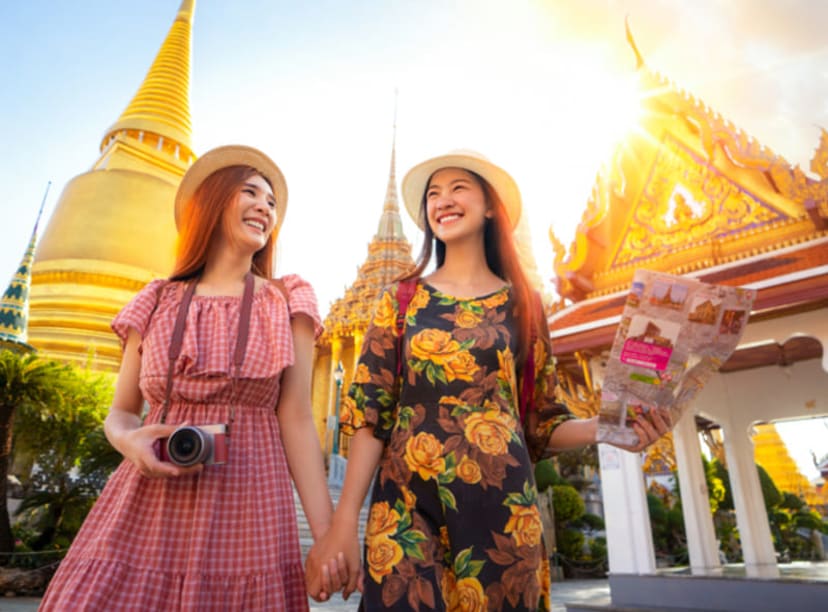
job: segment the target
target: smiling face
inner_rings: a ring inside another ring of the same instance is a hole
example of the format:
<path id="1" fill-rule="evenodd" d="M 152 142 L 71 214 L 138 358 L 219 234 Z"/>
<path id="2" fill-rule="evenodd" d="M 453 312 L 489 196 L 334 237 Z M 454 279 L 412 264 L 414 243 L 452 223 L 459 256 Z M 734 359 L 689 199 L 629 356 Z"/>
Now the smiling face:
<path id="1" fill-rule="evenodd" d="M 223 242 L 250 253 L 255 253 L 264 247 L 276 224 L 276 204 L 272 189 L 268 182 L 259 174 L 253 174 L 240 185 L 237 193 L 223 213 L 221 224 L 222 229 L 221 236 Z"/>
<path id="2" fill-rule="evenodd" d="M 436 171 L 431 177 L 425 192 L 426 214 L 428 223 L 435 236 L 445 243 L 475 235 L 482 236 L 486 219 L 493 216 L 482 186 L 471 172 L 458 168 L 446 168 Z"/>

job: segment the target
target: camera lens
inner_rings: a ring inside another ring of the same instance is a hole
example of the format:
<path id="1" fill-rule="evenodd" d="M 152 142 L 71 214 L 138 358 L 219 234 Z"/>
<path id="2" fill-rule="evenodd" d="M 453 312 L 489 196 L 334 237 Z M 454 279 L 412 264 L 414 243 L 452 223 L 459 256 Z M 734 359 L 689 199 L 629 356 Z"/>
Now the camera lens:
<path id="1" fill-rule="evenodd" d="M 199 428 L 195 427 L 186 426 L 178 429 L 169 437 L 167 444 L 167 450 L 169 458 L 171 462 L 184 467 L 195 465 L 204 461 L 209 454 L 209 440 Z"/>

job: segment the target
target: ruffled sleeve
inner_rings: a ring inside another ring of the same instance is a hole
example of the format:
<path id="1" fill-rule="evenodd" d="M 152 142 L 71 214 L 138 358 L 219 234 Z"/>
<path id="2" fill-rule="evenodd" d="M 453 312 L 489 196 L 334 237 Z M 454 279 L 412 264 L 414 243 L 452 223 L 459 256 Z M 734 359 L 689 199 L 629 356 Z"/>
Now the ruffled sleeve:
<path id="1" fill-rule="evenodd" d="M 135 295 L 131 301 L 118 313 L 111 323 L 111 327 L 119 338 L 123 349 L 128 336 L 129 328 L 134 328 L 143 339 L 146 335 L 153 314 L 161 298 L 162 290 L 170 283 L 165 279 L 156 279 L 149 283 Z"/>
<path id="2" fill-rule="evenodd" d="M 562 423 L 568 420 L 576 418 L 565 405 L 557 401 L 555 397 L 555 390 L 557 383 L 554 358 L 552 354 L 550 339 L 546 336 L 537 339 L 534 346 L 535 366 L 534 404 L 535 409 L 526 416 L 524 428 L 528 449 L 533 462 L 552 456 L 553 452 L 549 447 L 549 440 L 555 429 Z"/>
<path id="3" fill-rule="evenodd" d="M 322 322 L 318 309 L 317 300 L 313 289 L 309 282 L 297 275 L 293 274 L 282 277 L 281 279 L 285 286 L 288 296 L 288 304 L 291 317 L 301 314 L 307 315 L 313 321 L 315 338 L 318 338 L 323 329 Z"/>
<path id="4" fill-rule="evenodd" d="M 389 440 L 394 425 L 399 386 L 396 378 L 397 358 L 397 315 L 396 284 L 385 289 L 377 300 L 372 319 L 364 338 L 361 353 L 349 392 L 343 400 L 341 410 L 341 430 L 348 435 L 353 435 L 357 429 L 368 426 L 372 426 L 374 436 L 383 440 Z"/>

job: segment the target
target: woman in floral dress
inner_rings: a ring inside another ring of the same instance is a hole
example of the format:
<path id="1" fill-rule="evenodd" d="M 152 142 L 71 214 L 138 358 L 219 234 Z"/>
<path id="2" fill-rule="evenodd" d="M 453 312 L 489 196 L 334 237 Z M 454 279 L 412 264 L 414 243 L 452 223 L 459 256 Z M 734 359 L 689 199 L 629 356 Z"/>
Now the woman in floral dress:
<path id="1" fill-rule="evenodd" d="M 343 492 L 330 530 L 308 557 L 308 574 L 321 574 L 322 591 L 343 586 L 347 596 L 357 585 L 359 552 L 355 537 L 358 512 L 377 466 L 366 533 L 364 572 L 359 578 L 364 610 L 548 610 L 550 578 L 531 463 L 556 451 L 596 442 L 596 420 L 576 420 L 554 397 L 555 378 L 549 340 L 542 312 L 518 261 L 511 233 L 520 216 L 520 193 L 510 175 L 478 154 L 460 152 L 428 160 L 411 169 L 402 183 L 406 206 L 425 233 L 424 249 L 410 278 L 418 278 L 415 292 L 405 312 L 403 338 L 398 338 L 398 288 L 393 284 L 380 297 L 343 410 L 343 431 L 353 434 Z M 520 416 L 518 390 L 524 387 L 518 376 L 532 351 L 535 396 L 526 415 Z M 638 422 L 641 449 L 668 429 L 660 414 L 656 423 Z M 430 259 L 436 249 L 437 270 L 420 279 Z M 396 381 L 398 342 L 402 342 L 402 379 Z M 346 552 L 347 568 L 329 560 L 338 551 Z"/>
<path id="2" fill-rule="evenodd" d="M 112 325 L 125 347 L 111 410 L 104 425 L 107 438 L 126 458 L 109 481 L 55 575 L 40 610 L 191 610 L 308 610 L 291 483 L 293 478 L 315 537 L 327 530 L 332 512 L 321 456 L 318 440 L 310 409 L 310 376 L 314 336 L 320 329 L 315 297 L 309 284 L 294 274 L 271 282 L 274 242 L 286 208 L 287 190 L 280 170 L 267 156 L 250 147 L 230 146 L 208 151 L 186 172 L 178 191 L 175 210 L 180 240 L 172 278 L 150 282 L 117 316 Z M 184 422 L 192 425 L 227 424 L 229 444 L 225 462 L 182 467 L 160 459 L 155 447 Z M 150 405 L 146 419 L 140 419 L 144 400 Z M 183 335 L 177 337 L 178 321 L 183 322 Z"/>

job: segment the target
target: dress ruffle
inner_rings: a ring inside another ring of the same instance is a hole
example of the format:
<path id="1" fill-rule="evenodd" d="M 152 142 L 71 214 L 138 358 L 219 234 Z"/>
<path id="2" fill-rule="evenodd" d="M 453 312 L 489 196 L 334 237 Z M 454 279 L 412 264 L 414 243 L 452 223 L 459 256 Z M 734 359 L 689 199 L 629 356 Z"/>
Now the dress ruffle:
<path id="1" fill-rule="evenodd" d="M 286 275 L 282 279 L 288 294 L 288 304 L 275 284 L 269 282 L 257 290 L 253 300 L 258 307 L 252 309 L 246 355 L 239 378 L 272 378 L 293 364 L 293 340 L 291 334 L 284 334 L 281 324 L 288 310 L 290 317 L 306 315 L 313 321 L 315 336 L 320 335 L 322 328 L 314 293 L 309 283 L 297 275 Z M 174 374 L 189 377 L 216 377 L 233 374 L 232 353 L 238 328 L 241 300 L 240 296 L 203 296 L 195 295 L 188 311 L 181 353 L 175 365 Z M 142 363 L 142 374 L 149 377 L 167 377 L 166 350 L 162 352 L 147 350 L 155 339 L 161 337 L 168 338 L 174 326 L 185 283 L 156 280 L 148 284 L 118 315 L 112 323 L 112 328 L 124 344 L 130 328 L 134 328 L 142 338 L 141 353 L 148 352 Z M 148 337 L 148 325 L 159 326 L 165 333 Z"/>

